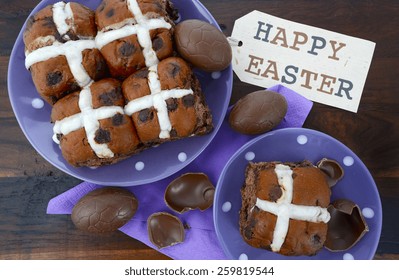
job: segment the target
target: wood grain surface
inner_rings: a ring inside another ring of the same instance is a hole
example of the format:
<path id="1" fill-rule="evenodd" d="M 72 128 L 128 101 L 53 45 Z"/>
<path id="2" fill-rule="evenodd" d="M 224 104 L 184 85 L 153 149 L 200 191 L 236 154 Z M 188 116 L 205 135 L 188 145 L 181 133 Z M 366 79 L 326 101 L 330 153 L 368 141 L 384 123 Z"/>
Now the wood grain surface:
<path id="1" fill-rule="evenodd" d="M 399 224 L 397 215 L 399 211 L 399 18 L 399 1 L 375 0 L 362 1 L 354 0 L 318 1 L 296 0 L 274 1 L 246 0 L 202 0 L 202 2 L 213 15 L 226 35 L 230 35 L 236 19 L 256 9 L 286 19 L 369 40 L 376 43 L 376 48 L 359 109 L 357 114 L 315 103 L 303 127 L 314 129 L 329 134 L 351 148 L 362 160 L 369 169 L 378 187 L 383 207 L 383 228 L 375 259 L 399 259 Z M 127 236 L 120 232 L 104 235 L 94 235 L 78 231 L 72 223 L 68 215 L 46 215 L 46 209 L 48 201 L 79 183 L 80 181 L 56 169 L 37 153 L 25 137 L 16 120 L 9 101 L 7 86 L 7 73 L 9 59 L 13 45 L 22 26 L 30 12 L 39 1 L 26 0 L 12 1 L 0 0 L 0 259 L 169 259 L 166 256 Z M 259 88 L 241 82 L 235 77 L 231 104 L 248 93 Z"/>

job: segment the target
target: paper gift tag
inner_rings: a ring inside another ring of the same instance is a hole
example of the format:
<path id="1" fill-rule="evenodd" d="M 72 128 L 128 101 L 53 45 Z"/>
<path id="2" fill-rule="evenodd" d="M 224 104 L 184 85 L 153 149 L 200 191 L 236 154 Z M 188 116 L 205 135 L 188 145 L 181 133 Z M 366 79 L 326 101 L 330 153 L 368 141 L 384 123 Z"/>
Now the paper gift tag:
<path id="1" fill-rule="evenodd" d="M 254 11 L 236 20 L 230 40 L 234 42 L 232 46 L 233 52 L 233 69 L 241 81 L 267 88 L 279 83 L 299 93 L 310 100 L 350 111 L 357 112 L 367 75 L 371 62 L 375 46 L 373 42 L 282 19 L 258 11 Z"/>

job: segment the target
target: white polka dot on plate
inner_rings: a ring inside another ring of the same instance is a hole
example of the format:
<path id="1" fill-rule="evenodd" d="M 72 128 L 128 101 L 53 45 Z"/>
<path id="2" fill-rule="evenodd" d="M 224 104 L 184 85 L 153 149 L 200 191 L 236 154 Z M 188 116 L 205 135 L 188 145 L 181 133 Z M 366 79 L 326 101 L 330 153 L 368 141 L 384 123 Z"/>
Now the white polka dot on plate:
<path id="1" fill-rule="evenodd" d="M 34 98 L 31 103 L 31 104 L 34 109 L 42 109 L 44 106 L 44 101 L 42 99 L 38 98 Z"/>
<path id="2" fill-rule="evenodd" d="M 222 211 L 225 212 L 225 213 L 230 211 L 232 207 L 232 206 L 231 202 L 227 201 L 223 203 L 222 207 Z"/>
<path id="3" fill-rule="evenodd" d="M 365 218 L 369 218 L 370 219 L 374 217 L 375 215 L 374 210 L 368 207 L 366 207 L 362 209 L 362 213 Z"/>
<path id="4" fill-rule="evenodd" d="M 349 253 L 345 253 L 343 256 L 343 260 L 354 260 L 354 256 L 353 255 Z"/>
<path id="5" fill-rule="evenodd" d="M 178 155 L 178 160 L 181 162 L 185 162 L 187 159 L 187 154 L 184 152 L 180 152 Z"/>
<path id="6" fill-rule="evenodd" d="M 95 170 L 99 167 L 96 166 L 90 166 L 89 169 Z"/>
<path id="7" fill-rule="evenodd" d="M 251 152 L 247 152 L 245 155 L 245 159 L 248 161 L 252 161 L 255 157 L 255 153 L 250 151 Z"/>
<path id="8" fill-rule="evenodd" d="M 301 145 L 303 145 L 307 143 L 308 141 L 308 140 L 307 136 L 303 135 L 299 135 L 297 138 L 297 142 Z"/>
<path id="9" fill-rule="evenodd" d="M 217 78 L 218 80 L 221 76 L 222 75 L 221 72 L 217 71 L 218 72 L 212 72 L 211 77 L 216 80 Z"/>
<path id="10" fill-rule="evenodd" d="M 142 171 L 144 169 L 145 165 L 143 162 L 140 161 L 135 164 L 135 169 L 138 171 Z"/>
<path id="11" fill-rule="evenodd" d="M 242 253 L 239 257 L 238 259 L 241 260 L 248 260 L 248 256 L 244 253 Z"/>
<path id="12" fill-rule="evenodd" d="M 345 156 L 343 159 L 343 163 L 345 166 L 349 166 L 348 167 L 353 165 L 354 163 L 354 159 L 350 156 Z"/>

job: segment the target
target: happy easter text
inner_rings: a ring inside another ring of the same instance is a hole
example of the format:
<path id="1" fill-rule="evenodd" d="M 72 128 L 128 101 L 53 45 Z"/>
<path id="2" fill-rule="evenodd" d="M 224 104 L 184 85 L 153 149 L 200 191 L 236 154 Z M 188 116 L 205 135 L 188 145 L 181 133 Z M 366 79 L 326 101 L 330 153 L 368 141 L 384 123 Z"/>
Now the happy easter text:
<path id="1" fill-rule="evenodd" d="M 248 56 L 249 60 L 245 72 L 254 75 L 275 80 L 288 85 L 299 83 L 301 87 L 311 90 L 315 88 L 318 92 L 345 98 L 352 100 L 351 91 L 353 88 L 353 83 L 349 80 L 338 77 L 331 76 L 326 73 L 319 73 L 298 67 L 293 64 L 287 65 L 281 65 L 276 61 L 261 57 L 249 54 Z M 285 28 L 260 21 L 258 21 L 258 26 L 253 37 L 256 40 L 262 41 L 266 44 L 271 44 L 285 48 L 294 52 L 304 51 L 310 56 L 321 56 L 322 49 L 324 55 L 328 53 L 327 58 L 332 62 L 336 62 L 340 60 L 340 54 L 347 45 L 343 42 L 307 34 L 299 31 L 287 32 Z"/>

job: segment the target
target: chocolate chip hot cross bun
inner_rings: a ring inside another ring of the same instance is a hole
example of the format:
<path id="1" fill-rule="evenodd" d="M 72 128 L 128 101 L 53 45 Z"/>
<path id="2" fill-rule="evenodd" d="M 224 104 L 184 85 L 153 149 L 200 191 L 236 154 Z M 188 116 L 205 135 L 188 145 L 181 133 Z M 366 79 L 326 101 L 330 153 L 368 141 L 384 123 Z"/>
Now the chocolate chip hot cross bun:
<path id="1" fill-rule="evenodd" d="M 23 37 L 25 45 L 25 53 L 26 57 L 25 64 L 26 68 L 30 70 L 35 87 L 42 98 L 52 105 L 61 98 L 70 93 L 80 89 L 87 85 L 93 80 L 98 80 L 107 76 L 107 67 L 105 61 L 97 48 L 94 40 L 97 33 L 97 28 L 95 24 L 95 17 L 93 11 L 81 4 L 72 2 L 67 3 L 63 2 L 59 2 L 52 5 L 47 6 L 29 19 Z"/>
<path id="2" fill-rule="evenodd" d="M 131 118 L 124 114 L 123 107 L 125 103 L 121 90 L 119 81 L 111 78 L 107 78 L 93 83 L 82 90 L 73 93 L 63 98 L 54 105 L 52 110 L 51 119 L 54 124 L 54 141 L 60 144 L 63 156 L 67 162 L 74 166 L 98 166 L 115 163 L 139 151 L 140 144 L 134 127 Z"/>
<path id="3" fill-rule="evenodd" d="M 183 59 L 175 57 L 171 57 L 161 61 L 158 65 L 143 69 L 133 74 L 123 82 L 122 88 L 127 104 L 124 109 L 127 115 L 131 116 L 137 131 L 139 137 L 145 146 L 150 146 L 172 140 L 180 139 L 194 135 L 202 135 L 211 131 L 213 127 L 211 113 L 206 103 L 200 87 L 199 81 L 194 75 L 190 67 Z"/>
<path id="4" fill-rule="evenodd" d="M 240 232 L 245 242 L 254 247 L 265 249 L 284 255 L 314 255 L 322 248 L 325 243 L 330 215 L 327 209 L 330 202 L 331 191 L 328 184 L 326 175 L 309 161 L 304 161 L 299 163 L 265 162 L 249 163 L 246 170 L 245 184 L 241 191 L 242 199 L 239 222 Z"/>
<path id="5" fill-rule="evenodd" d="M 173 54 L 173 47 L 172 34 L 174 27 L 173 21 L 176 17 L 177 13 L 169 0 L 103 0 L 96 12 L 96 21 L 98 28 L 98 35 L 96 39 L 97 44 L 107 63 L 112 76 L 122 80 L 138 70 L 155 65 L 161 60 L 170 56 Z"/>

